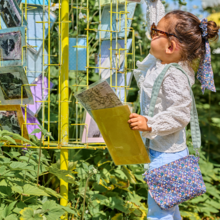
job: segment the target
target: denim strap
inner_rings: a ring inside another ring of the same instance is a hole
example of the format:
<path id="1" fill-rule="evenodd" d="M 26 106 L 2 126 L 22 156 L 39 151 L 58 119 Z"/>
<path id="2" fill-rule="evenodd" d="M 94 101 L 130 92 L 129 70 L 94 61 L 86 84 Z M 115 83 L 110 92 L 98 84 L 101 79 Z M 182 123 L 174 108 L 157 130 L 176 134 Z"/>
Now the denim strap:
<path id="1" fill-rule="evenodd" d="M 198 149 L 200 148 L 201 144 L 201 136 L 199 124 L 198 120 L 198 116 L 196 106 L 194 97 L 193 92 L 191 88 L 190 82 L 188 76 L 185 72 L 181 67 L 181 66 L 176 63 L 171 63 L 167 65 L 166 65 L 162 72 L 159 75 L 156 79 L 154 84 L 153 86 L 150 104 L 149 109 L 148 116 L 153 117 L 154 113 L 155 106 L 159 91 L 165 75 L 168 69 L 172 66 L 176 67 L 178 69 L 187 76 L 188 81 L 190 89 L 190 93 L 192 98 L 192 102 L 190 114 L 190 123 L 192 140 L 193 146 L 195 151 L 198 153 Z M 150 146 L 149 145 L 149 139 L 147 139 L 146 142 L 146 147 Z"/>

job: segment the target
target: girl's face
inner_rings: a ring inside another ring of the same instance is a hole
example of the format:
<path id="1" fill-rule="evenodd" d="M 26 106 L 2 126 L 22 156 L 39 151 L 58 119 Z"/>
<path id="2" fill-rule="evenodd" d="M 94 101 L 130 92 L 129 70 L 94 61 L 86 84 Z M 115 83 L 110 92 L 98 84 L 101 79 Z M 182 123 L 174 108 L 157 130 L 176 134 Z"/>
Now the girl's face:
<path id="1" fill-rule="evenodd" d="M 173 40 L 171 40 L 166 36 L 158 32 L 157 36 L 152 37 L 151 46 L 150 52 L 153 56 L 162 61 L 162 63 L 178 62 L 181 58 L 180 51 L 177 43 Z M 156 29 L 166 32 L 167 32 L 166 27 L 168 21 L 169 23 L 169 21 L 162 18 L 159 22 Z"/>
<path id="2" fill-rule="evenodd" d="M 163 34 L 158 33 L 158 36 L 153 37 L 151 42 L 151 46 L 150 53 L 158 59 L 163 60 L 162 58 L 164 57 L 166 49 L 169 43 L 169 41 L 168 37 L 163 35 Z M 161 19 L 157 26 L 157 29 L 166 32 L 166 26 L 165 19 Z"/>

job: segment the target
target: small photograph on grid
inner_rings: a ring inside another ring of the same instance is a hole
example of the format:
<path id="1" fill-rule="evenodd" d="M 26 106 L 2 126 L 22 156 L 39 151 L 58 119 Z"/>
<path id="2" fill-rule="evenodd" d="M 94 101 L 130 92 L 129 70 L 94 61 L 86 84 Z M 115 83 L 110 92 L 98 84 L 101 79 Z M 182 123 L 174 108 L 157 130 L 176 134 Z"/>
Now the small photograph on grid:
<path id="1" fill-rule="evenodd" d="M 86 114 L 85 121 L 85 125 L 82 134 L 81 142 L 84 143 L 103 143 L 105 142 L 99 129 L 98 126 L 94 120 L 89 114 L 88 112 L 84 113 Z"/>
<path id="2" fill-rule="evenodd" d="M 21 87 L 23 83 L 19 72 L 14 72 L 12 73 L 6 73 L 0 74 L 0 83 L 2 92 L 5 100 L 8 100 L 21 98 Z M 27 98 L 28 97 L 27 94 L 25 87 L 23 90 L 23 98 Z"/>
<path id="3" fill-rule="evenodd" d="M 5 24 L 8 28 L 13 27 L 17 27 L 25 25 L 26 27 L 27 23 L 25 19 L 24 16 L 22 18 L 22 13 L 16 1 L 17 0 L 0 0 L 0 7 L 1 15 L 3 19 Z"/>
<path id="4" fill-rule="evenodd" d="M 90 119 L 90 124 L 88 132 L 88 138 L 98 138 L 102 137 L 101 132 L 100 132 L 98 127 L 95 121 L 91 118 Z"/>
<path id="5" fill-rule="evenodd" d="M 25 45 L 25 27 L 14 27 L 16 28 L 11 28 L 1 29 L 0 32 L 0 58 L 1 66 L 25 65 L 26 63 L 26 50 L 22 49 Z M 22 55 L 22 50 L 23 50 L 23 58 Z"/>
<path id="6" fill-rule="evenodd" d="M 26 125 L 24 119 L 22 112 L 21 106 L 19 105 L 0 105 L 0 130 L 6 130 L 12 133 L 21 135 L 25 138 L 29 140 L 29 138 Z M 21 143 L 21 140 L 16 139 L 16 137 L 15 136 L 15 141 L 19 143 Z"/>
<path id="7" fill-rule="evenodd" d="M 2 60 L 14 60 L 21 59 L 22 52 L 21 43 L 21 33 L 19 32 L 11 32 L 13 33 L 8 33 L 0 34 L 0 53 Z"/>
<path id="8" fill-rule="evenodd" d="M 21 130 L 18 119 L 17 112 L 18 111 L 0 111 L 0 129 L 3 130 L 7 130 L 7 131 L 21 135 Z"/>
<path id="9" fill-rule="evenodd" d="M 24 103 L 22 104 L 33 104 L 33 97 L 29 86 L 28 83 L 26 75 L 22 66 L 15 66 L 13 67 L 0 67 L 0 100 L 2 105 L 7 104 L 12 105 Z M 23 89 L 23 94 L 22 92 Z"/>

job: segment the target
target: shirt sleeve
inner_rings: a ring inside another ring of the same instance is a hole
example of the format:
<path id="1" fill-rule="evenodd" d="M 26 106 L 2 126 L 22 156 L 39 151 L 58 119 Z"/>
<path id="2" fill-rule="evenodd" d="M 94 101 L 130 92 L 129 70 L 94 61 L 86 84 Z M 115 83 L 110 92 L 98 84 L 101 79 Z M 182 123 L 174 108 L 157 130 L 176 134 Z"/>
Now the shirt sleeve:
<path id="1" fill-rule="evenodd" d="M 176 132 L 184 128 L 190 121 L 190 111 L 191 107 L 192 99 L 190 92 L 190 86 L 188 82 L 187 76 L 180 71 L 173 67 L 171 67 L 166 74 L 163 81 L 162 86 L 162 92 L 163 96 L 162 101 L 162 105 L 165 106 L 165 110 L 153 116 L 154 117 L 145 116 L 148 120 L 147 125 L 152 128 L 152 132 L 143 132 L 142 135 L 144 138 L 154 139 L 157 135 L 162 136 L 168 135 Z"/>
<path id="2" fill-rule="evenodd" d="M 147 74 L 148 69 L 155 65 L 156 61 L 156 59 L 153 55 L 149 54 L 148 55 L 142 62 L 138 61 L 137 60 L 136 66 L 137 64 L 138 69 L 136 69 L 133 71 L 135 79 L 136 79 L 138 87 L 141 88 L 145 78 L 146 72 Z"/>

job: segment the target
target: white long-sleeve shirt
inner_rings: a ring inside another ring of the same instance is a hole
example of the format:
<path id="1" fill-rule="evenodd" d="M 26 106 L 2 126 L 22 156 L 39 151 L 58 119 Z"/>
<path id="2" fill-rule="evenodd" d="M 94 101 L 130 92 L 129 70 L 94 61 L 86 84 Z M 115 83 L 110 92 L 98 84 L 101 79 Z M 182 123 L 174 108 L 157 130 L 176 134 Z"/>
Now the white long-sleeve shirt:
<path id="1" fill-rule="evenodd" d="M 147 125 L 152 128 L 152 132 L 142 132 L 142 137 L 150 139 L 150 143 L 149 148 L 162 152 L 176 152 L 184 150 L 186 147 L 186 135 L 185 128 L 190 121 L 190 112 L 192 99 L 190 93 L 190 88 L 187 77 L 179 70 L 174 67 L 170 67 L 166 73 L 163 80 L 156 103 L 153 117 L 147 116 L 151 97 L 152 88 L 157 77 L 162 71 L 167 64 L 161 64 L 160 60 L 156 59 L 153 55 L 149 54 L 142 62 L 137 61 L 138 69 L 134 70 L 134 75 L 140 89 L 140 94 L 141 114 L 148 119 Z M 191 86 L 195 83 L 195 75 L 193 70 L 184 62 L 177 63 L 185 70 L 189 78 Z"/>

